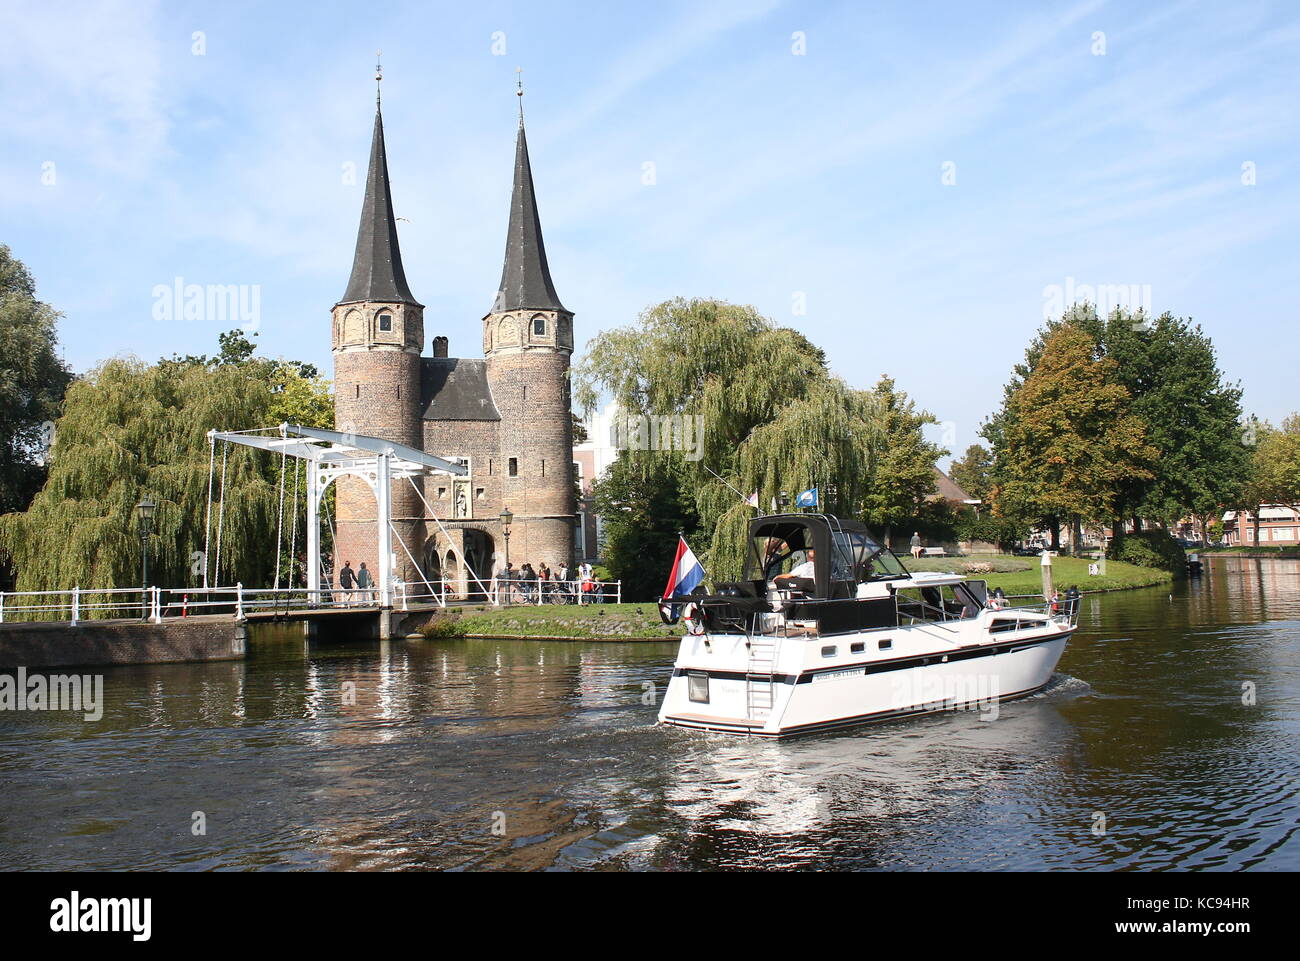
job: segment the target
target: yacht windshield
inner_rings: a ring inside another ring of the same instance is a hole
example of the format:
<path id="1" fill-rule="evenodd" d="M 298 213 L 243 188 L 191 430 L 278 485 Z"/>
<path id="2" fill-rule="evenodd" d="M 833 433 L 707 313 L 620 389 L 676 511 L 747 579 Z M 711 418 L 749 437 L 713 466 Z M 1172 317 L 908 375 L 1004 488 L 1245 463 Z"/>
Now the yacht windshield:
<path id="1" fill-rule="evenodd" d="M 762 535 L 753 539 L 753 551 L 752 555 L 760 559 L 759 569 L 764 580 L 771 580 L 777 576 L 791 574 L 798 568 L 809 561 L 802 529 L 797 529 L 787 537 Z"/>
<path id="2" fill-rule="evenodd" d="M 870 562 L 873 568 L 875 577 L 882 578 L 905 577 L 909 576 L 908 571 L 895 555 L 889 549 L 882 547 L 877 547 L 876 551 L 871 555 Z"/>
<path id="3" fill-rule="evenodd" d="M 849 580 L 860 582 L 868 580 L 908 576 L 907 572 L 895 556 L 872 539 L 869 534 L 855 531 L 837 531 L 833 533 L 832 580 Z"/>

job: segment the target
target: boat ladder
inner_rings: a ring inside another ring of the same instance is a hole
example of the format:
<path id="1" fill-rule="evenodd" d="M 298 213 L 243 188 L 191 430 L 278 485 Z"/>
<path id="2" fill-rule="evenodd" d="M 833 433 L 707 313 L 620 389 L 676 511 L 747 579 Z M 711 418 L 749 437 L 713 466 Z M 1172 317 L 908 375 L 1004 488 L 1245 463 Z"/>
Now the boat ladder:
<path id="1" fill-rule="evenodd" d="M 774 706 L 776 688 L 774 678 L 780 637 L 751 634 L 747 637 L 748 661 L 746 680 L 746 717 L 754 721 L 769 717 Z"/>

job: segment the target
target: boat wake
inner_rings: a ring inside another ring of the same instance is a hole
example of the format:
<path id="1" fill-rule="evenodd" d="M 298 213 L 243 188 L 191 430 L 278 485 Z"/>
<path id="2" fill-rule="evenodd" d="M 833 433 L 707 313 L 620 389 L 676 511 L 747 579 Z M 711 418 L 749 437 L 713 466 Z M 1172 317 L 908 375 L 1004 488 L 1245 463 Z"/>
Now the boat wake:
<path id="1" fill-rule="evenodd" d="M 1093 689 L 1088 682 L 1060 672 L 1053 674 L 1045 687 L 1040 691 L 1025 700 L 1055 697 L 1071 698 L 1084 696 L 1093 693 Z"/>

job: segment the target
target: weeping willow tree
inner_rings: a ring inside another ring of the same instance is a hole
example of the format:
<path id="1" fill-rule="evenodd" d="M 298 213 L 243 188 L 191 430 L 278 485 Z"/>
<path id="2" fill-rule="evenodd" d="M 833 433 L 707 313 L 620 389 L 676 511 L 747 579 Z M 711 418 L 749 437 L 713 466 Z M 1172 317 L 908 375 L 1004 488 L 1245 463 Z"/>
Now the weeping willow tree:
<path id="1" fill-rule="evenodd" d="M 845 514 L 859 514 L 878 481 L 874 469 L 890 442 L 888 402 L 879 391 L 857 391 L 829 373 L 824 352 L 795 330 L 777 326 L 750 307 L 711 300 L 678 298 L 647 309 L 635 325 L 606 332 L 593 341 L 584 360 L 574 369 L 575 397 L 580 406 L 592 411 L 602 393 L 610 394 L 624 412 L 634 416 L 700 415 L 704 428 L 699 460 L 684 459 L 702 528 L 710 543 L 703 551 L 710 574 L 719 579 L 738 576 L 743 563 L 745 531 L 755 512 L 742 497 L 757 491 L 760 505 L 768 505 L 774 497 L 816 486 L 821 490 L 823 511 Z M 628 450 L 622 455 L 647 465 L 664 451 Z M 941 453 L 934 447 L 930 467 Z"/>
<path id="2" fill-rule="evenodd" d="M 215 570 L 218 517 L 222 540 L 220 567 L 211 583 L 270 584 L 274 576 L 280 504 L 280 461 L 273 455 L 241 446 L 209 445 L 209 429 L 242 429 L 293 420 L 324 426 L 330 422 L 328 383 L 304 374 L 300 365 L 246 358 L 188 358 L 147 364 L 135 359 L 110 359 L 78 381 L 68 391 L 62 416 L 57 420 L 47 482 L 26 512 L 0 517 L 0 540 L 13 554 L 20 590 L 126 587 L 140 583 L 142 546 L 134 507 L 146 493 L 157 505 L 148 544 L 151 582 L 175 587 L 200 584 L 207 527 L 210 462 L 215 468 L 214 501 L 222 497 L 221 476 L 225 470 L 224 512 L 213 502 L 209 575 Z"/>

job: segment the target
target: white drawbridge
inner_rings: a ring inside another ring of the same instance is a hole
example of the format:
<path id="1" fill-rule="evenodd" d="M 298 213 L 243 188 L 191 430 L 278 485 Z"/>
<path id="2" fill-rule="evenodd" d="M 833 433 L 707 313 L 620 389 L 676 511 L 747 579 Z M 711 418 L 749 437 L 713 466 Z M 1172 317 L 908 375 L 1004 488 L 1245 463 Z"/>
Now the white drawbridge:
<path id="1" fill-rule="evenodd" d="M 392 481 L 406 479 L 414 486 L 413 478 L 427 474 L 466 475 L 465 466 L 382 438 L 284 423 L 278 426 L 279 436 L 265 434 L 266 429 L 230 432 L 211 431 L 207 434 L 214 454 L 217 440 L 279 453 L 282 459 L 292 457 L 306 461 L 306 499 L 307 587 L 309 596 L 319 596 L 321 573 L 320 516 L 326 490 L 337 478 L 349 475 L 361 478 L 375 494 L 377 508 L 378 593 L 381 608 L 393 606 L 391 494 Z M 212 501 L 210 476 L 207 530 L 210 538 Z M 221 544 L 221 521 L 218 517 L 217 563 L 219 567 Z M 205 544 L 203 580 L 205 590 L 209 587 Z M 224 456 L 221 499 L 224 503 Z M 411 549 L 403 543 L 402 548 L 409 554 Z M 281 490 L 283 511 L 283 470 Z"/>

